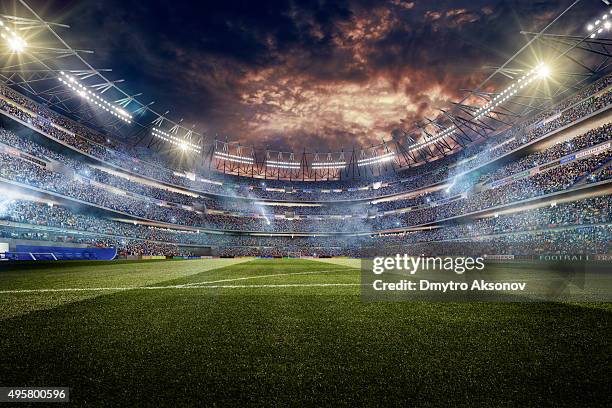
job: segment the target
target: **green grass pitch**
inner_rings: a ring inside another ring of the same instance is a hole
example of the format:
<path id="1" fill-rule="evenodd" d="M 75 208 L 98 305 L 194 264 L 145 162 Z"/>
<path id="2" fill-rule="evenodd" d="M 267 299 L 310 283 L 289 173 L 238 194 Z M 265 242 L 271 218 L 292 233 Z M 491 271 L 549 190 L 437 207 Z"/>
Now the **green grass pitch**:
<path id="1" fill-rule="evenodd" d="M 359 296 L 359 271 L 353 261 L 327 263 L 311 260 L 214 260 L 49 264 L 26 266 L 0 266 L 0 386 L 69 386 L 74 406 L 157 406 L 258 405 L 262 406 L 311 405 L 495 406 L 611 406 L 612 350 L 612 307 L 608 304 L 514 303 L 428 303 L 422 302 L 362 303 Z"/>

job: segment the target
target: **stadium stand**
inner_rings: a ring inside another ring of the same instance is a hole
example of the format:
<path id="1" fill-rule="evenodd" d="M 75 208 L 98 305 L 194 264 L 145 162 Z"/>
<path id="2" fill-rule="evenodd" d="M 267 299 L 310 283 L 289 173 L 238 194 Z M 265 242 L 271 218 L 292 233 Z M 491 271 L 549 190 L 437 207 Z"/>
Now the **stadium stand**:
<path id="1" fill-rule="evenodd" d="M 188 178 L 183 170 L 168 166 L 152 152 L 147 155 L 64 117 L 5 87 L 0 85 L 0 112 L 18 124 L 0 130 L 0 182 L 17 197 L 0 202 L 0 238 L 14 240 L 76 243 L 95 248 L 114 247 L 120 257 L 132 255 L 189 256 L 205 248 L 218 256 L 285 256 L 298 253 L 307 256 L 355 256 L 374 242 L 390 247 L 409 244 L 416 252 L 431 253 L 451 252 L 469 240 L 475 252 L 502 254 L 512 250 L 516 255 L 564 251 L 573 239 L 584 241 L 583 250 L 598 253 L 610 252 L 609 198 L 605 194 L 612 173 L 610 169 L 612 124 L 608 123 L 556 140 L 558 134 L 607 111 L 612 101 L 612 76 L 606 76 L 534 117 L 455 154 L 375 180 L 302 181 L 264 180 L 217 174 L 199 174 Z M 569 197 L 554 207 L 541 207 L 542 200 L 554 200 L 560 193 Z M 505 210 L 506 214 L 484 218 L 484 213 Z M 584 191 L 599 191 L 599 197 L 585 197 Z M 556 141 L 538 149 L 541 140 Z"/>

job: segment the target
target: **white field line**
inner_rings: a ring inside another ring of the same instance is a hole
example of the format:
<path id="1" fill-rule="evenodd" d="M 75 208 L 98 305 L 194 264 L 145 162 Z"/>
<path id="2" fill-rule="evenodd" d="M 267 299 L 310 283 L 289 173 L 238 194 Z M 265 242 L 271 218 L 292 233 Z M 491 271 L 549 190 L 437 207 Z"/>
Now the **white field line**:
<path id="1" fill-rule="evenodd" d="M 281 288 L 304 287 L 326 287 L 349 286 L 363 286 L 359 283 L 313 283 L 311 284 L 267 284 L 245 285 L 214 285 L 192 286 L 173 285 L 169 286 L 154 286 L 132 287 L 109 287 L 87 288 L 67 288 L 45 289 L 29 289 L 7 290 L 0 291 L 0 294 L 37 293 L 60 292 L 77 292 L 100 291 L 117 291 L 140 290 L 152 290 L 175 289 L 221 289 L 226 288 L 230 289 L 253 288 Z"/>
<path id="2" fill-rule="evenodd" d="M 326 287 L 349 286 L 363 286 L 359 283 L 314 283 L 312 284 L 266 284 L 244 285 L 215 285 L 195 286 L 187 287 L 187 289 L 196 288 L 228 288 L 232 289 L 253 288 L 281 288 L 304 287 Z M 364 284 L 364 286 L 370 286 L 365 284 Z"/>
<path id="3" fill-rule="evenodd" d="M 310 287 L 341 286 L 358 286 L 361 284 L 343 283 L 296 284 L 279 284 L 257 285 L 210 285 L 217 283 L 232 282 L 253 279 L 282 276 L 299 275 L 347 271 L 349 269 L 342 269 L 340 270 L 334 270 L 314 271 L 261 275 L 245 277 L 193 283 L 180 285 L 156 286 L 116 287 L 71 288 L 24 289 L 6 290 L 1 290 L 0 294 L 33 293 L 75 292 L 98 291 L 115 291 L 138 290 L 182 289 L 217 288 L 247 288 L 284 287 Z"/>
<path id="4" fill-rule="evenodd" d="M 301 272 L 285 273 L 263 275 L 259 275 L 246 277 L 226 279 L 210 281 L 198 282 L 190 283 L 177 286 L 191 286 L 213 284 L 218 283 L 239 281 L 244 280 L 249 280 L 253 279 L 274 277 L 285 276 L 300 275 L 313 274 L 317 274 L 346 271 L 346 269 L 340 269 L 336 270 L 310 271 Z"/>

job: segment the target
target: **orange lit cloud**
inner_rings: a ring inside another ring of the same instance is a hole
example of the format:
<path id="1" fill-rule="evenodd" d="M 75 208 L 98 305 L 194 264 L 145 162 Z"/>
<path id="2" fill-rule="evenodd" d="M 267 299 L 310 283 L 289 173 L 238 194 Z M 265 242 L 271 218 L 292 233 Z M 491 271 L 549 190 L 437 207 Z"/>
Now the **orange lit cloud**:
<path id="1" fill-rule="evenodd" d="M 168 2 L 161 0 L 128 3 L 118 0 L 100 2 L 82 2 L 72 8 L 78 11 L 68 22 L 74 27 L 66 34 L 76 33 L 71 43 L 89 49 L 87 38 L 95 38 L 98 65 L 111 65 L 134 93 L 142 92 L 144 101 L 154 101 L 158 112 L 170 111 L 170 116 L 212 137 L 233 140 L 260 148 L 326 150 L 378 143 L 398 127 L 415 131 L 414 122 L 439 116 L 441 108 L 449 108 L 449 101 L 462 99 L 466 94 L 459 89 L 475 87 L 488 74 L 480 67 L 500 63 L 516 50 L 520 30 L 535 31 L 560 12 L 564 5 L 548 0 L 542 2 L 489 0 L 427 1 L 421 0 L 319 0 L 312 2 L 282 2 L 263 0 L 256 2 Z M 585 21 L 594 13 L 585 6 L 576 21 Z"/>

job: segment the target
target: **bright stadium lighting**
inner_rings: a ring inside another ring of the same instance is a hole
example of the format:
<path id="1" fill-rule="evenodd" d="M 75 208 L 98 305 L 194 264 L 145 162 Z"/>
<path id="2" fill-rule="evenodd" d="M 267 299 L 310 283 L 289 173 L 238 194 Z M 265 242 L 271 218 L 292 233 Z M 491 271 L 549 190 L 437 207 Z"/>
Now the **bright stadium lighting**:
<path id="1" fill-rule="evenodd" d="M 510 99 L 521 90 L 537 79 L 543 80 L 550 76 L 551 71 L 549 67 L 543 63 L 540 64 L 526 73 L 516 81 L 496 95 L 494 98 L 474 112 L 473 115 L 474 120 L 478 120 L 487 116 L 496 108 Z M 457 126 L 453 125 L 445 129 L 433 136 L 420 143 L 416 144 L 409 149 L 410 153 L 430 145 L 443 138 L 452 134 L 458 130 Z"/>
<path id="2" fill-rule="evenodd" d="M 236 155 L 231 154 L 223 152 L 218 152 L 218 151 L 214 153 L 215 158 L 222 160 L 239 163 L 246 164 L 253 164 L 255 160 L 251 157 L 247 157 Z"/>
<path id="3" fill-rule="evenodd" d="M 267 160 L 266 162 L 266 166 L 268 167 L 284 169 L 300 169 L 301 167 L 300 163 L 298 162 L 293 161 L 287 162 L 281 161 Z"/>
<path id="4" fill-rule="evenodd" d="M 537 70 L 537 74 L 538 78 L 543 79 L 544 79 L 549 77 L 551 72 L 549 67 L 547 65 L 543 64 L 542 64 L 538 66 Z"/>
<path id="5" fill-rule="evenodd" d="M 17 53 L 23 52 L 27 46 L 26 41 L 18 35 L 12 30 L 4 23 L 0 19 L 0 37 L 5 40 L 10 50 Z"/>
<path id="6" fill-rule="evenodd" d="M 201 151 L 201 147 L 189 141 L 163 131 L 159 128 L 153 127 L 152 130 L 152 134 L 153 136 L 172 144 L 184 151 L 190 151 L 198 153 L 202 152 Z"/>
<path id="7" fill-rule="evenodd" d="M 346 161 L 338 161 L 336 162 L 313 162 L 311 165 L 312 169 L 318 170 L 337 169 L 344 169 L 347 165 Z"/>
<path id="8" fill-rule="evenodd" d="M 357 165 L 361 167 L 362 166 L 364 166 L 376 164 L 387 162 L 393 160 L 395 156 L 395 153 L 391 152 L 389 152 L 379 156 L 375 156 L 363 159 L 358 160 Z"/>
<path id="9" fill-rule="evenodd" d="M 21 38 L 17 36 L 10 36 L 7 40 L 10 49 L 15 52 L 19 53 L 24 51 L 27 45 L 25 41 Z"/>
<path id="10" fill-rule="evenodd" d="M 600 33 L 601 35 L 604 31 L 608 31 L 612 28 L 612 24 L 610 21 L 612 18 L 612 10 L 605 13 L 598 19 L 593 23 L 589 23 L 586 27 L 587 32 L 587 36 L 592 39 L 596 38 Z"/>
<path id="11" fill-rule="evenodd" d="M 132 116 L 121 107 L 109 102 L 83 85 L 73 76 L 61 71 L 58 80 L 81 97 L 91 103 L 106 111 L 110 114 L 120 119 L 129 124 L 132 122 Z"/>

